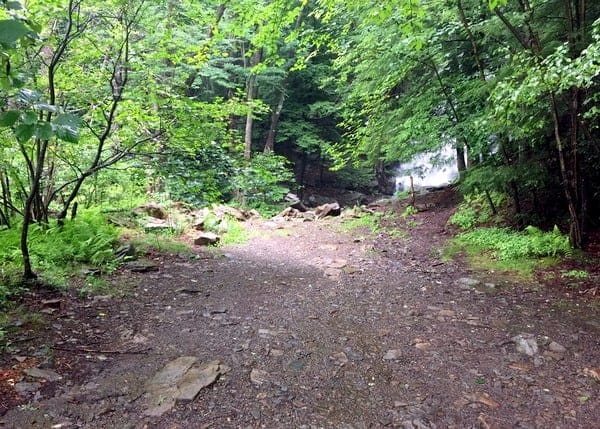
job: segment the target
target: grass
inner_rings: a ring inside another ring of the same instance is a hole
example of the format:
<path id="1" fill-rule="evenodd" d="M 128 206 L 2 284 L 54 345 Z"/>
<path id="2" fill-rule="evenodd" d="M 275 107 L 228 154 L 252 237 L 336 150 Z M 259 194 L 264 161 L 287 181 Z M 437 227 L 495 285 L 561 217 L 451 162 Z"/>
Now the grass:
<path id="1" fill-rule="evenodd" d="M 499 258 L 496 252 L 488 246 L 467 240 L 460 235 L 454 239 L 452 239 L 443 251 L 443 260 L 449 260 L 462 256 L 466 257 L 468 263 L 471 268 L 477 271 L 492 272 L 508 275 L 517 281 L 530 281 L 534 279 L 534 275 L 537 270 L 550 267 L 556 265 L 561 260 L 556 256 L 534 257 L 524 257 L 505 259 Z"/>
<path id="2" fill-rule="evenodd" d="M 359 229 L 366 229 L 371 233 L 375 234 L 379 232 L 381 228 L 380 224 L 383 214 L 378 212 L 373 213 L 361 213 L 358 217 L 344 218 L 341 223 L 339 229 L 343 232 L 348 232 Z"/>

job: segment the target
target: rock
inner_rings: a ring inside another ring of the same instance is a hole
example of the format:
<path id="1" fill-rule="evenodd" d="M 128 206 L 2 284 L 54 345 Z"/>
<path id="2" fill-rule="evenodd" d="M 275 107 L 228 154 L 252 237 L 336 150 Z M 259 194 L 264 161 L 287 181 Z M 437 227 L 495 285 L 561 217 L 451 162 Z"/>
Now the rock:
<path id="1" fill-rule="evenodd" d="M 276 357 L 280 357 L 284 355 L 284 353 L 282 350 L 276 349 L 270 349 L 269 352 L 269 356 Z"/>
<path id="2" fill-rule="evenodd" d="M 38 391 L 41 387 L 41 383 L 37 382 L 19 382 L 14 385 L 14 388 L 16 392 L 22 395 L 25 395 L 34 393 Z"/>
<path id="3" fill-rule="evenodd" d="M 154 230 L 171 229 L 175 226 L 172 222 L 168 222 L 167 220 L 150 217 L 149 216 L 143 226 L 145 230 L 149 231 Z"/>
<path id="4" fill-rule="evenodd" d="M 219 236 L 213 233 L 209 232 L 204 232 L 194 240 L 194 244 L 197 245 L 202 246 L 213 245 L 217 244 L 220 240 Z"/>
<path id="5" fill-rule="evenodd" d="M 392 349 L 394 350 L 388 350 L 383 357 L 384 360 L 396 360 L 401 358 L 402 357 L 402 353 L 401 350 L 397 349 Z"/>
<path id="6" fill-rule="evenodd" d="M 133 209 L 133 214 L 136 216 L 140 216 L 147 215 L 151 217 L 156 219 L 163 220 L 167 219 L 168 215 L 166 211 L 163 207 L 158 204 L 154 202 L 149 202 Z"/>
<path id="7" fill-rule="evenodd" d="M 37 368 L 26 368 L 23 372 L 27 375 L 34 378 L 39 378 L 44 379 L 50 382 L 58 381 L 62 379 L 62 376 L 55 372 L 50 370 Z"/>
<path id="8" fill-rule="evenodd" d="M 329 358 L 334 364 L 338 366 L 342 366 L 346 365 L 349 361 L 348 358 L 344 352 L 339 352 L 329 357 Z"/>
<path id="9" fill-rule="evenodd" d="M 326 261 L 326 265 L 328 268 L 341 269 L 347 266 L 347 260 L 339 258 L 338 258 Z"/>
<path id="10" fill-rule="evenodd" d="M 560 344 L 553 341 L 548 345 L 549 350 L 555 353 L 557 353 L 561 354 L 566 352 L 567 350 L 565 347 Z"/>
<path id="11" fill-rule="evenodd" d="M 251 212 L 243 210 L 233 207 L 225 205 L 217 205 L 212 207 L 212 213 L 220 219 L 223 220 L 228 216 L 230 216 L 241 222 L 243 222 L 255 216 L 255 212 Z"/>
<path id="12" fill-rule="evenodd" d="M 439 310 L 438 316 L 443 317 L 454 317 L 456 316 L 456 312 L 451 310 L 441 310 L 440 312 Z"/>
<path id="13" fill-rule="evenodd" d="M 459 287 L 469 289 L 479 285 L 481 283 L 479 280 L 472 278 L 466 277 L 464 277 L 457 280 Z"/>
<path id="14" fill-rule="evenodd" d="M 250 375 L 250 379 L 252 383 L 259 386 L 268 383 L 269 379 L 269 375 L 267 371 L 256 369 L 252 369 Z"/>
<path id="15" fill-rule="evenodd" d="M 130 258 L 135 257 L 136 253 L 136 251 L 135 247 L 133 243 L 125 243 L 117 248 L 114 252 L 115 257 L 119 259 L 124 259 L 128 257 Z"/>
<path id="16" fill-rule="evenodd" d="M 301 212 L 305 212 L 308 210 L 307 208 L 296 194 L 289 193 L 285 196 L 285 200 L 291 204 L 288 205 L 292 208 Z"/>
<path id="17" fill-rule="evenodd" d="M 146 385 L 146 392 L 144 396 L 146 407 L 144 415 L 157 417 L 172 409 L 178 401 L 191 401 L 195 399 L 200 390 L 213 384 L 221 374 L 230 370 L 217 360 L 198 365 L 198 358 L 190 356 L 184 356 L 171 361 L 152 378 Z"/>
<path id="18" fill-rule="evenodd" d="M 336 202 L 334 203 L 330 203 L 319 206 L 314 210 L 317 218 L 322 218 L 328 216 L 339 216 L 341 213 L 341 206 Z"/>
<path id="19" fill-rule="evenodd" d="M 213 384 L 217 379 L 221 373 L 220 368 L 220 361 L 217 360 L 203 364 L 198 368 L 192 368 L 185 373 L 178 385 L 178 389 L 176 399 L 178 401 L 193 401 L 200 391 L 200 390 Z"/>
<path id="20" fill-rule="evenodd" d="M 132 261 L 128 262 L 123 266 L 127 269 L 133 272 L 143 273 L 159 271 L 159 267 L 153 262 L 148 260 L 139 260 L 137 261 Z"/>
<path id="21" fill-rule="evenodd" d="M 199 360 L 195 357 L 187 356 L 182 356 L 168 363 L 164 368 L 154 375 L 154 377 L 149 381 L 148 386 L 149 390 L 152 390 L 171 385 L 176 380 L 181 379 L 186 372 Z"/>
<path id="22" fill-rule="evenodd" d="M 531 356 L 535 356 L 538 352 L 538 346 L 537 341 L 534 335 L 530 334 L 521 334 L 516 336 L 511 338 L 511 339 L 516 345 L 517 352 Z"/>
<path id="23" fill-rule="evenodd" d="M 419 350 L 425 351 L 429 350 L 432 346 L 430 342 L 420 340 L 415 343 L 415 348 L 417 348 Z"/>

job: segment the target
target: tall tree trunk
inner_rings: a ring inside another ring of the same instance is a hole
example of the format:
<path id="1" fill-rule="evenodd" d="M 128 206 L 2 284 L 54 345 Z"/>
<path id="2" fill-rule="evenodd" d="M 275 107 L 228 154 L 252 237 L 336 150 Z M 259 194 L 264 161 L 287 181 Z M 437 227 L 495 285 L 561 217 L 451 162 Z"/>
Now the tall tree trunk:
<path id="1" fill-rule="evenodd" d="M 269 153 L 274 151 L 274 147 L 278 125 L 285 99 L 285 85 L 281 90 L 280 95 L 276 109 L 272 112 L 270 126 L 267 138 L 264 149 L 264 153 Z"/>
<path id="2" fill-rule="evenodd" d="M 244 158 L 250 161 L 252 150 L 252 144 L 253 118 L 252 104 L 256 96 L 257 91 L 256 82 L 256 74 L 251 69 L 247 84 L 247 100 L 249 108 L 246 119 L 244 138 Z M 250 58 L 250 68 L 257 66 L 260 62 L 262 58 L 262 50 L 258 49 Z"/>
<path id="3" fill-rule="evenodd" d="M 561 125 L 557 95 L 554 91 L 549 91 L 548 98 L 553 128 L 553 139 L 558 156 L 561 182 L 569 214 L 570 226 L 569 236 L 572 247 L 581 248 L 584 242 L 584 221 L 581 210 L 585 206 L 585 202 L 580 200 L 579 193 L 581 186 L 578 169 L 578 120 L 580 109 L 578 96 L 579 88 L 573 88 L 567 110 L 570 117 L 570 128 L 564 137 Z M 497 6 L 494 12 L 525 50 L 531 52 L 538 65 L 542 66 L 542 45 L 538 35 L 533 28 L 531 19 L 526 19 L 527 34 L 521 31 L 515 27 Z M 580 32 L 584 32 L 585 18 L 585 1 L 581 0 L 577 2 L 575 17 L 570 0 L 565 0 L 568 38 L 572 55 L 578 53 L 576 45 Z M 521 4 L 524 12 L 533 15 L 532 10 L 528 0 L 522 0 Z"/>

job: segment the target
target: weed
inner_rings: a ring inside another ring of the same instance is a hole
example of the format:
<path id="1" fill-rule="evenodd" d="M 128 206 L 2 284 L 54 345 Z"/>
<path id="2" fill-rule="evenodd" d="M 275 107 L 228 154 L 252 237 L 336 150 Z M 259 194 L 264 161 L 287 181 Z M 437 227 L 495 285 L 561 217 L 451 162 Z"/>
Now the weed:
<path id="1" fill-rule="evenodd" d="M 568 278 L 580 280 L 585 280 L 590 278 L 590 274 L 587 271 L 583 270 L 568 270 L 570 271 L 563 272 L 561 275 L 562 278 Z"/>
<path id="2" fill-rule="evenodd" d="M 220 224 L 226 223 L 226 228 L 221 238 L 220 244 L 224 245 L 243 244 L 249 242 L 250 236 L 248 232 L 242 223 L 231 217 L 229 217 Z"/>
<path id="3" fill-rule="evenodd" d="M 463 202 L 459 206 L 456 212 L 450 218 L 448 222 L 465 230 L 472 229 L 474 226 L 491 222 L 494 216 L 494 210 L 502 205 L 506 200 L 506 195 L 494 192 L 486 195 L 485 193 L 471 194 L 466 195 Z"/>
<path id="4" fill-rule="evenodd" d="M 415 215 L 418 213 L 418 209 L 412 205 L 408 205 L 404 210 L 401 215 L 402 217 L 406 217 Z"/>
<path id="5" fill-rule="evenodd" d="M 563 254 L 568 255 L 572 253 L 568 237 L 560 233 L 559 229 L 556 226 L 552 232 L 544 232 L 537 228 L 529 225 L 524 232 L 518 232 L 512 231 L 506 228 L 481 228 L 459 235 L 458 240 L 468 244 L 472 244 L 491 251 L 494 256 L 501 260 L 513 260 L 530 257 L 538 257 L 555 256 L 559 254 Z"/>
<path id="6" fill-rule="evenodd" d="M 355 217 L 348 219 L 344 219 L 340 226 L 340 230 L 347 232 L 357 229 L 367 229 L 372 233 L 376 233 L 380 231 L 380 221 L 383 215 L 378 212 L 373 213 L 364 213 L 359 217 Z"/>

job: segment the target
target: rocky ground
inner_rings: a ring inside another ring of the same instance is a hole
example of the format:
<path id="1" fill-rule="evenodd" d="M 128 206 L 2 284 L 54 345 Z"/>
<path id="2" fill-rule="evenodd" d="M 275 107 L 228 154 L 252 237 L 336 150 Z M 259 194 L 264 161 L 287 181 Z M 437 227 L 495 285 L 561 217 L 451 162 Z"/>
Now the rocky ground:
<path id="1" fill-rule="evenodd" d="M 442 261 L 439 251 L 448 234 L 445 223 L 453 207 L 439 204 L 394 227 L 401 234 L 370 234 L 365 231 L 340 232 L 338 219 L 330 218 L 314 222 L 286 221 L 283 228 L 273 222 L 251 221 L 255 234 L 249 244 L 221 248 L 220 252 L 202 252 L 195 258 L 151 254 L 158 270 L 139 274 L 125 269 L 111 280 L 128 292 L 124 298 L 104 296 L 81 300 L 70 297 L 34 297 L 37 304 L 51 308 L 42 328 L 24 326 L 1 357 L 0 426 L 11 428 L 415 428 L 596 428 L 600 426 L 600 311 L 597 299 L 567 296 L 560 290 L 546 289 L 533 282 L 523 283 L 491 273 L 471 273 L 462 262 Z"/>

